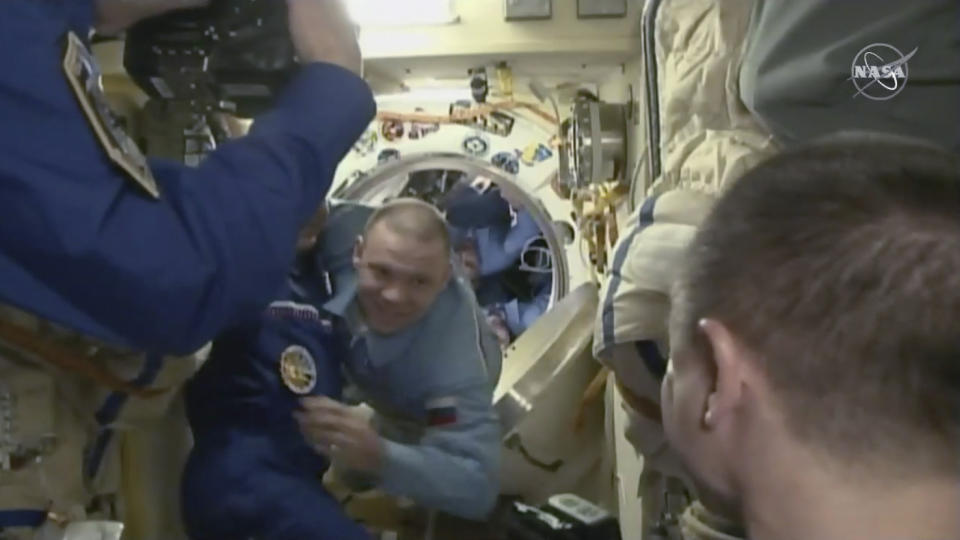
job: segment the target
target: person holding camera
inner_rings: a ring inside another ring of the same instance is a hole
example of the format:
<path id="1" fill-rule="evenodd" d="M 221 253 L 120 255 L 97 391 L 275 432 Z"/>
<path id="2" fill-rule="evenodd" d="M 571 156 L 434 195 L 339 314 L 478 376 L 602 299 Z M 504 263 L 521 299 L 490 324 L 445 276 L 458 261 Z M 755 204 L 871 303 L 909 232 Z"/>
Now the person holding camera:
<path id="1" fill-rule="evenodd" d="M 124 429 L 163 417 L 179 385 L 195 370 L 195 361 L 169 359 L 168 355 L 191 355 L 224 329 L 258 315 L 282 285 L 294 255 L 297 234 L 324 199 L 339 162 L 376 113 L 372 93 L 360 75 L 362 62 L 353 27 L 337 0 L 288 0 L 290 34 L 302 66 L 268 112 L 255 120 L 249 135 L 221 146 L 197 167 L 146 159 L 111 114 L 104 98 L 97 64 L 88 47 L 92 28 L 115 32 L 141 19 L 173 9 L 206 5 L 204 0 L 70 0 L 10 0 L 0 3 L 0 42 L 9 53 L 0 80 L 0 109 L 5 120 L 0 133 L 0 361 L 0 537 L 33 539 L 41 527 L 75 538 L 95 519 L 120 520 L 131 506 L 120 490 L 128 483 L 119 455 Z"/>

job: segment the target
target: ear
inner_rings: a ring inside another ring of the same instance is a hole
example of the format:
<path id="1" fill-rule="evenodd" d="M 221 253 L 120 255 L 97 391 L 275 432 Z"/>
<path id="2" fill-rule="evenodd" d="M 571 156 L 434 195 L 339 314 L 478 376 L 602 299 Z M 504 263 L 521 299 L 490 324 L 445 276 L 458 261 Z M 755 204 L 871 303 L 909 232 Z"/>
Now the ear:
<path id="1" fill-rule="evenodd" d="M 364 244 L 364 237 L 359 235 L 355 243 L 352 259 L 353 264 L 355 269 L 358 269 L 361 261 Z"/>
<path id="2" fill-rule="evenodd" d="M 703 419 L 706 428 L 710 429 L 725 421 L 740 404 L 743 396 L 744 377 L 746 373 L 744 363 L 747 359 L 747 351 L 726 325 L 714 319 L 704 319 L 699 322 L 699 327 L 710 346 L 711 353 L 709 361 L 713 364 L 711 370 L 715 378 L 714 385 L 707 398 Z"/>

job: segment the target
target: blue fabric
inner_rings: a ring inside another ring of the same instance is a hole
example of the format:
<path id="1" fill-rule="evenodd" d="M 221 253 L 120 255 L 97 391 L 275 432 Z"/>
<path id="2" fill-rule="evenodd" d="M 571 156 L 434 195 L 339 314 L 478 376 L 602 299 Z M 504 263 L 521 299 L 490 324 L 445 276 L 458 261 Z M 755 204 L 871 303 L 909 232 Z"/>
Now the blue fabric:
<path id="1" fill-rule="evenodd" d="M 611 268 L 611 277 L 606 297 L 603 302 L 602 323 L 602 341 L 604 349 L 615 344 L 615 316 L 613 303 L 622 280 L 621 270 L 625 262 L 631 246 L 641 231 L 654 223 L 654 212 L 659 195 L 645 199 L 640 209 L 638 219 L 638 225 L 622 242 L 617 248 L 614 257 Z"/>
<path id="2" fill-rule="evenodd" d="M 644 364 L 650 373 L 654 375 L 658 381 L 662 381 L 666 373 L 668 362 L 667 358 L 663 356 L 655 342 L 651 340 L 642 340 L 635 342 L 635 347 Z"/>
<path id="3" fill-rule="evenodd" d="M 552 275 L 550 279 L 542 280 L 534 290 L 534 297 L 528 301 L 513 299 L 503 305 L 504 321 L 512 336 L 519 336 L 545 312 L 549 304 L 552 286 Z"/>
<path id="4" fill-rule="evenodd" d="M 95 418 L 99 427 L 99 433 L 85 456 L 84 470 L 87 478 L 92 480 L 96 476 L 105 453 L 113 436 L 113 423 L 118 417 L 129 396 L 123 392 L 115 391 L 110 393 L 99 410 L 95 414 Z M 163 366 L 163 359 L 158 355 L 148 355 L 141 371 L 131 384 L 143 388 L 151 385 L 159 374 Z"/>
<path id="5" fill-rule="evenodd" d="M 183 514 L 188 533 L 193 540 L 240 539 L 254 537 L 260 540 L 337 540 L 369 537 L 361 527 L 349 519 L 339 505 L 323 488 L 320 478 L 330 464 L 304 441 L 293 416 L 301 396 L 285 386 L 280 374 L 280 357 L 292 345 L 308 350 L 317 369 L 316 386 L 308 393 L 339 399 L 342 391 L 340 361 L 344 354 L 345 337 L 319 308 L 326 297 L 315 285 L 323 282 L 316 267 L 310 266 L 312 258 L 302 258 L 291 276 L 291 281 L 275 301 L 259 320 L 231 329 L 216 340 L 209 358 L 186 389 L 187 415 L 196 440 L 183 475 Z M 320 317 L 307 317 L 312 307 Z"/>
<path id="6" fill-rule="evenodd" d="M 36 528 L 43 524 L 46 520 L 47 516 L 47 512 L 43 510 L 15 509 L 17 510 L 4 510 L 0 511 L 0 532 L 7 528 Z"/>
<path id="7" fill-rule="evenodd" d="M 171 162 L 151 162 L 161 193 L 160 201 L 149 198 L 108 160 L 62 71 L 64 36 L 71 28 L 83 37 L 91 19 L 90 0 L 5 0 L 0 3 L 0 49 L 8 51 L 0 78 L 0 218 L 0 299 L 55 322 L 115 344 L 158 353 L 185 354 L 197 349 L 223 329 L 255 317 L 282 283 L 293 259 L 296 234 L 324 197 L 339 162 L 375 115 L 375 105 L 369 88 L 357 75 L 337 66 L 317 63 L 305 67 L 278 98 L 276 108 L 256 120 L 249 136 L 226 143 L 195 169 Z"/>
<path id="8" fill-rule="evenodd" d="M 460 184 L 452 190 L 445 200 L 443 208 L 446 212 L 447 221 L 455 227 L 466 229 L 482 228 L 509 225 L 510 221 L 510 207 L 508 202 L 502 197 L 499 189 L 491 189 L 482 194 L 468 185 Z"/>
<path id="9" fill-rule="evenodd" d="M 514 297 L 503 284 L 501 276 L 489 276 L 478 279 L 475 284 L 475 295 L 480 306 L 486 308 L 491 306 L 500 305 L 509 301 Z"/>
<path id="10" fill-rule="evenodd" d="M 531 275 L 528 280 L 534 297 L 527 299 L 522 299 L 513 294 L 503 285 L 500 276 L 492 276 L 480 279 L 476 289 L 477 300 L 486 312 L 492 313 L 502 318 L 512 337 L 519 336 L 545 312 L 549 305 L 553 283 L 552 274 Z"/>
<path id="11" fill-rule="evenodd" d="M 491 227 L 475 230 L 474 235 L 477 255 L 480 269 L 480 276 L 489 276 L 497 274 L 516 264 L 521 255 L 526 244 L 532 239 L 541 234 L 539 227 L 529 212 L 521 208 L 516 211 L 517 218 L 515 224 L 507 223 Z"/>
<path id="12" fill-rule="evenodd" d="M 336 500 L 324 488 L 318 475 L 281 471 L 282 463 L 273 451 L 276 445 L 269 436 L 256 434 L 238 428 L 235 433 L 220 432 L 221 439 L 208 438 L 205 445 L 193 451 L 184 473 L 183 510 L 184 523 L 191 540 L 241 540 L 252 538 L 259 540 L 373 540 L 363 527 L 350 519 Z M 228 453 L 218 450 L 216 444 L 233 450 Z M 210 468 L 219 471 L 219 476 L 209 473 Z"/>

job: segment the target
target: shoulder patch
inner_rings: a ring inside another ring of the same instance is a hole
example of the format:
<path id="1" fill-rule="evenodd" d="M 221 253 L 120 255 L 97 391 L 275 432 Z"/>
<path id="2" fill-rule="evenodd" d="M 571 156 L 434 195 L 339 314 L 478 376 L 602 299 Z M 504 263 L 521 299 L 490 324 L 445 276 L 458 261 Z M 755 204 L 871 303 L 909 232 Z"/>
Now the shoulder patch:
<path id="1" fill-rule="evenodd" d="M 63 68 L 67 79 L 93 129 L 97 139 L 112 162 L 119 167 L 151 197 L 159 198 L 159 189 L 145 157 L 132 139 L 123 129 L 110 109 L 103 92 L 101 72 L 96 61 L 85 45 L 75 33 L 69 31 L 63 61 Z"/>
<path id="2" fill-rule="evenodd" d="M 309 351 L 301 346 L 294 345 L 286 348 L 281 355 L 279 366 L 281 377 L 286 387 L 294 393 L 300 395 L 305 395 L 310 393 L 316 385 L 317 379 L 317 370 L 315 361 Z"/>

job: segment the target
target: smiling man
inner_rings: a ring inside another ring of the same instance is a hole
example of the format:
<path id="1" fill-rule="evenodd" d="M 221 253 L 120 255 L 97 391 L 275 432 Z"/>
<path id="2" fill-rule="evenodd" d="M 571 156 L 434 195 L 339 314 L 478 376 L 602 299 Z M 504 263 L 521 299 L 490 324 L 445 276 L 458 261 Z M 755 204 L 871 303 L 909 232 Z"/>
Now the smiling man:
<path id="1" fill-rule="evenodd" d="M 467 518 L 481 519 L 490 512 L 498 494 L 500 431 L 491 396 L 500 376 L 501 354 L 496 338 L 484 321 L 470 287 L 452 271 L 450 242 L 445 221 L 435 208 L 417 199 L 396 199 L 377 209 L 353 203 L 333 204 L 318 244 L 317 258 L 332 278 L 334 296 L 323 308 L 344 320 L 349 333 L 349 352 L 344 360 L 344 372 L 362 400 L 377 411 L 371 423 L 344 404 L 323 397 L 303 400 L 304 413 L 298 415 L 302 430 L 317 451 L 329 457 L 338 471 L 349 471 L 343 477 L 355 488 L 377 487 L 392 495 L 409 497 L 422 506 Z"/>
<path id="2" fill-rule="evenodd" d="M 670 339 L 672 358 L 662 386 L 663 420 L 668 439 L 698 479 L 703 503 L 742 516 L 752 540 L 851 540 L 894 539 L 935 540 L 960 537 L 960 340 L 960 158 L 945 151 L 915 142 L 876 136 L 840 136 L 779 155 L 748 173 L 723 194 L 695 236 L 672 300 Z"/>
<path id="3" fill-rule="evenodd" d="M 368 327 L 381 334 L 392 334 L 415 323 L 426 314 L 432 303 L 446 286 L 451 275 L 449 259 L 450 246 L 446 226 L 431 206 L 414 199 L 409 199 L 387 204 L 373 213 L 368 221 L 363 234 L 357 241 L 353 258 L 353 264 L 357 274 L 356 315 L 361 314 Z"/>

